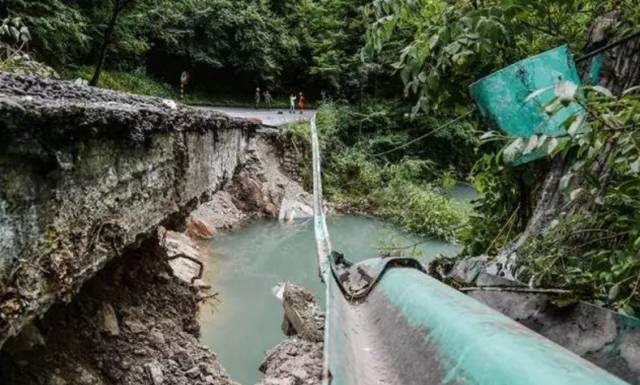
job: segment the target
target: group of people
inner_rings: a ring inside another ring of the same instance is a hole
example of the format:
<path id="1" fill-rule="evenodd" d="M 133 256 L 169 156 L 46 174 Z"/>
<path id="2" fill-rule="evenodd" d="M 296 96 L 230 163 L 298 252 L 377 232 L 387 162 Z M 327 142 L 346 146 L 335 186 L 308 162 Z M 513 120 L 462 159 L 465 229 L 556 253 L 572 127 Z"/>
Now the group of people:
<path id="1" fill-rule="evenodd" d="M 301 115 L 302 114 L 303 114 L 305 106 L 305 98 L 302 92 L 299 92 L 297 96 L 296 95 L 292 93 L 289 98 L 289 113 L 291 114 L 295 113 L 296 101 Z"/>
<path id="2" fill-rule="evenodd" d="M 289 97 L 289 113 L 294 114 L 297 107 L 301 115 L 304 113 L 306 99 L 303 93 L 300 92 L 296 95 L 292 92 Z M 267 108 L 271 108 L 273 98 L 269 90 L 262 91 L 258 86 L 255 92 L 255 108 L 258 109 L 263 101 Z M 184 99 L 185 94 L 185 90 L 191 79 L 190 71 L 186 70 L 181 73 L 180 80 L 180 89 L 181 99 Z M 325 96 L 323 90 L 323 101 Z"/>
<path id="3" fill-rule="evenodd" d="M 260 87 L 256 88 L 255 99 L 255 107 L 257 110 L 260 106 L 261 101 L 263 97 L 263 99 L 267 107 L 267 108 L 271 108 L 271 104 L 273 100 L 269 90 L 265 90 L 262 94 Z"/>
<path id="4" fill-rule="evenodd" d="M 289 113 L 291 114 L 295 113 L 296 105 L 302 115 L 304 113 L 305 103 L 306 101 L 303 93 L 299 92 L 297 96 L 292 93 L 289 98 Z M 271 105 L 273 101 L 273 98 L 268 89 L 263 92 L 257 86 L 255 94 L 255 107 L 257 110 L 260 106 L 263 99 L 267 108 L 271 108 Z"/>

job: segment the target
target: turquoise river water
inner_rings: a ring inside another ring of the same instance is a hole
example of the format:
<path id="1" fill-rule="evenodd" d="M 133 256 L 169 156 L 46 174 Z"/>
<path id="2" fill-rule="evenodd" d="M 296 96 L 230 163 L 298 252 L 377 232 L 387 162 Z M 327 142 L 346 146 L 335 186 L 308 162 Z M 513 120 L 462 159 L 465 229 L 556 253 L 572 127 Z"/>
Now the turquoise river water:
<path id="1" fill-rule="evenodd" d="M 222 364 L 234 380 L 244 385 L 256 384 L 260 377 L 258 368 L 267 350 L 273 347 L 285 337 L 280 328 L 283 317 L 282 306 L 271 290 L 279 282 L 287 281 L 299 284 L 312 291 L 322 301 L 323 287 L 318 278 L 312 220 L 287 225 L 274 220 L 260 220 L 251 223 L 241 229 L 218 236 L 210 244 L 211 258 L 207 266 L 206 279 L 219 294 L 219 301 L 215 304 L 203 307 L 200 314 L 201 330 L 201 341 L 217 353 Z M 424 239 L 404 232 L 393 226 L 373 218 L 354 216 L 337 216 L 328 219 L 328 226 L 334 249 L 355 262 L 378 255 L 378 248 L 390 245 L 407 245 L 422 241 L 426 242 L 417 246 L 418 258 L 426 263 L 438 254 L 455 255 L 459 249 L 457 245 L 441 241 Z M 453 197 L 467 202 L 476 195 L 471 188 L 462 186 L 454 189 Z"/>

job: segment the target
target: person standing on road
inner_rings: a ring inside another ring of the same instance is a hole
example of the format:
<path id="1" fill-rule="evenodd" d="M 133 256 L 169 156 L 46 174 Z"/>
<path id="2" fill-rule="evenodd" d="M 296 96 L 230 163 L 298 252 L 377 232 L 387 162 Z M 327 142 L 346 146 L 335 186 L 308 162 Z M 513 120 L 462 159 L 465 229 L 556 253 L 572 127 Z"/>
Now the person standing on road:
<path id="1" fill-rule="evenodd" d="M 268 109 L 272 108 L 271 107 L 272 99 L 272 97 L 270 93 L 269 90 L 265 90 L 264 95 L 264 100 L 266 104 Z"/>
<path id="2" fill-rule="evenodd" d="M 299 92 L 298 99 L 298 106 L 300 110 L 300 114 L 303 114 L 304 112 L 305 102 L 305 98 L 302 92 Z"/>
<path id="3" fill-rule="evenodd" d="M 295 108 L 296 98 L 295 94 L 291 93 L 289 99 L 289 113 L 291 114 L 295 113 Z"/>
<path id="4" fill-rule="evenodd" d="M 261 91 L 259 87 L 256 88 L 255 99 L 255 109 L 258 109 L 260 104 L 261 98 Z"/>
<path id="5" fill-rule="evenodd" d="M 190 81 L 190 75 L 189 71 L 185 70 L 186 71 L 183 71 L 180 77 L 180 95 L 181 99 L 184 99 L 185 94 L 185 90 Z"/>

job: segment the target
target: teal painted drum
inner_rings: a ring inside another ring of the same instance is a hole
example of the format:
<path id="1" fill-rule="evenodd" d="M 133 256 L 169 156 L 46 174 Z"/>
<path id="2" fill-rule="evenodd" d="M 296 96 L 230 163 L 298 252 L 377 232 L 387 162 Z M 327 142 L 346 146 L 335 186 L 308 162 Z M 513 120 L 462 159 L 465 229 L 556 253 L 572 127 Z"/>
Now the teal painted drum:
<path id="1" fill-rule="evenodd" d="M 567 46 L 563 45 L 559 47 L 515 63 L 476 82 L 470 86 L 471 93 L 482 113 L 494 125 L 511 137 L 529 137 L 536 134 L 558 137 L 566 134 L 563 124 L 571 118 L 583 112 L 583 108 L 575 102 L 563 107 L 552 114 L 548 114 L 545 109 L 555 97 L 554 87 L 562 80 L 569 81 L 577 85 L 581 83 L 572 55 Z"/>

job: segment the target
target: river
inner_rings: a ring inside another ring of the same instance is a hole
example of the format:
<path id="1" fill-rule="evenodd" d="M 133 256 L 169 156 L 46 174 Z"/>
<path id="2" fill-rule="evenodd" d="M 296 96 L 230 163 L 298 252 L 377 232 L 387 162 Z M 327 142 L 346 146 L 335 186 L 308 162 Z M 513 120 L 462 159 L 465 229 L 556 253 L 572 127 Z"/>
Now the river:
<path id="1" fill-rule="evenodd" d="M 220 235 L 209 244 L 211 255 L 205 278 L 219 294 L 219 303 L 201 308 L 201 341 L 214 350 L 232 378 L 244 385 L 253 385 L 261 379 L 258 368 L 267 350 L 273 347 L 285 337 L 280 328 L 283 316 L 282 306 L 272 293 L 272 289 L 278 282 L 287 281 L 299 284 L 310 290 L 323 301 L 323 288 L 318 278 L 313 229 L 313 223 L 309 221 L 286 225 L 275 220 L 257 220 L 239 230 Z M 328 225 L 334 249 L 342 253 L 353 262 L 376 256 L 378 248 L 391 245 L 407 245 L 425 241 L 416 248 L 416 257 L 426 263 L 439 254 L 454 256 L 460 249 L 457 245 L 441 241 L 424 239 L 404 232 L 393 226 L 373 218 L 346 215 L 329 218 Z M 462 186 L 455 189 L 452 196 L 465 202 L 472 199 L 476 193 L 470 188 Z"/>

